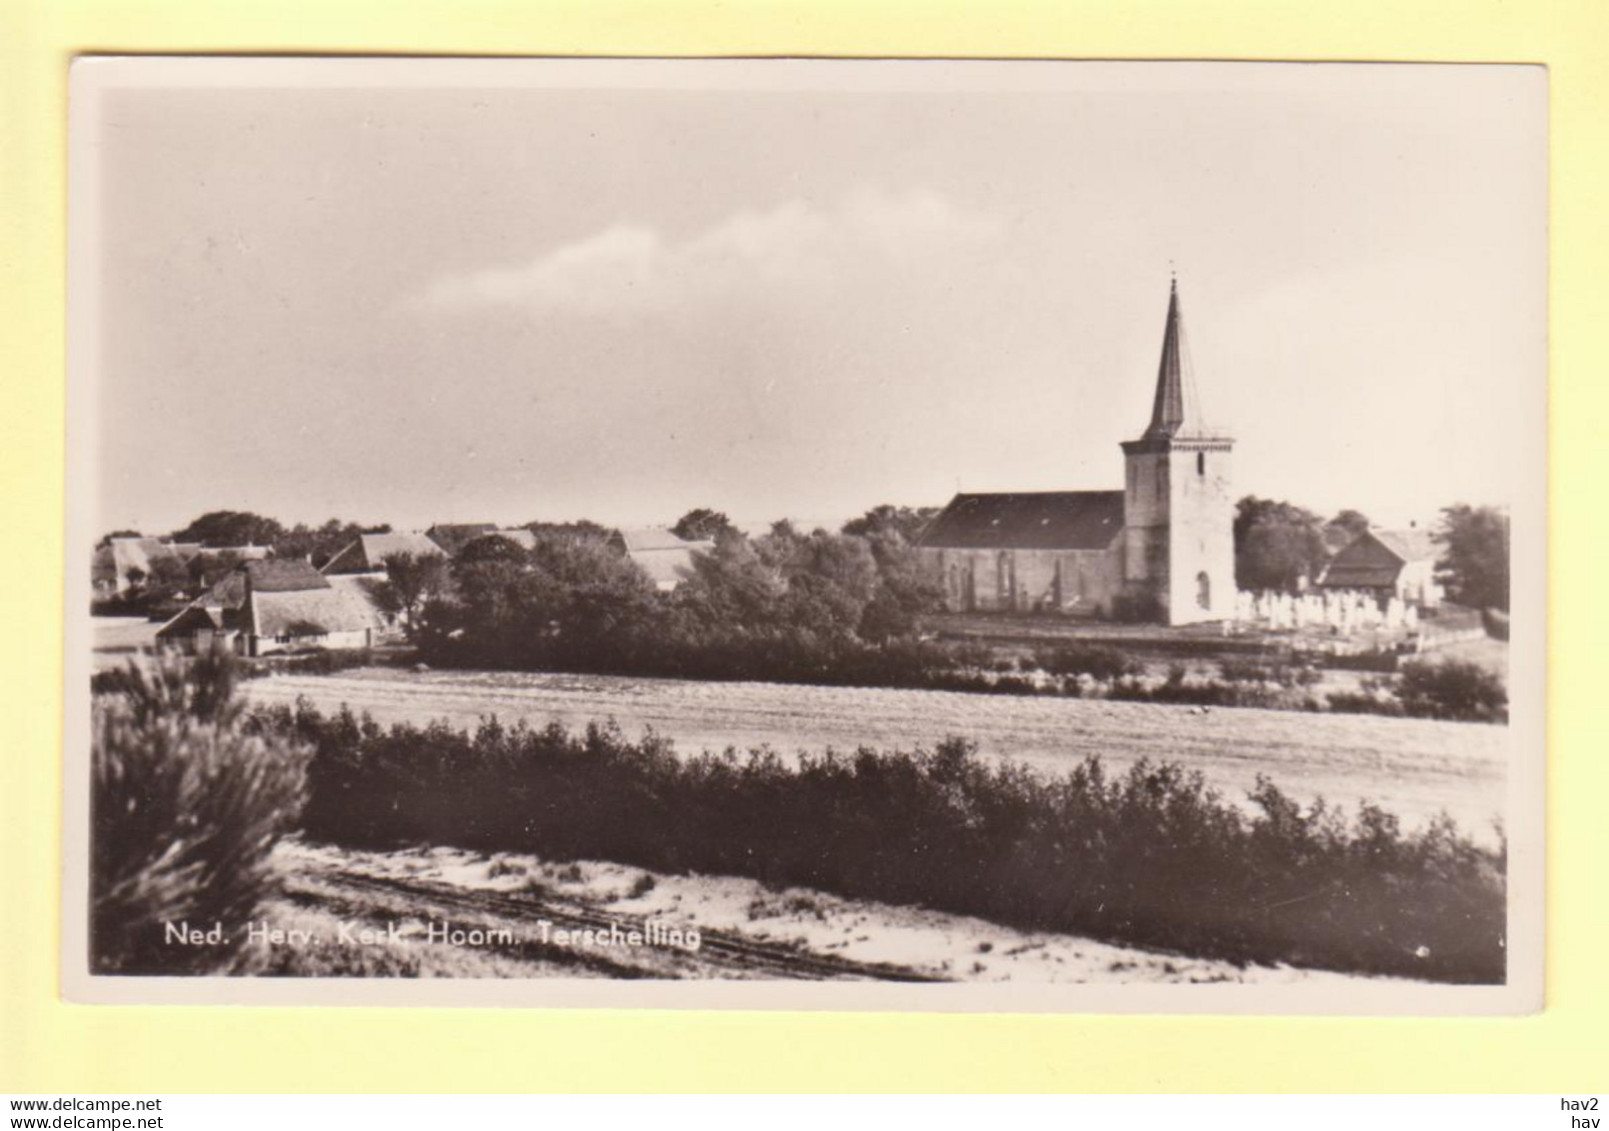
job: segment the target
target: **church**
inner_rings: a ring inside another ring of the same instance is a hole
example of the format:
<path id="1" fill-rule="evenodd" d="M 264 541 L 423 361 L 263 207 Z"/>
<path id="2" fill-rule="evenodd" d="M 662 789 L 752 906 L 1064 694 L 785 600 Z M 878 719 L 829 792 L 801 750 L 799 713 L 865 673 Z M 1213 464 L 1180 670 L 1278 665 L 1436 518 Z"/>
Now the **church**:
<path id="1" fill-rule="evenodd" d="M 1151 419 L 1138 439 L 1121 442 L 1126 472 L 1123 490 L 957 494 L 923 533 L 918 548 L 925 565 L 939 576 L 951 611 L 1043 612 L 1177 625 L 1233 618 L 1236 605 L 1231 477 L 1232 437 L 1204 420 L 1185 345 L 1176 279 L 1171 285 Z"/>

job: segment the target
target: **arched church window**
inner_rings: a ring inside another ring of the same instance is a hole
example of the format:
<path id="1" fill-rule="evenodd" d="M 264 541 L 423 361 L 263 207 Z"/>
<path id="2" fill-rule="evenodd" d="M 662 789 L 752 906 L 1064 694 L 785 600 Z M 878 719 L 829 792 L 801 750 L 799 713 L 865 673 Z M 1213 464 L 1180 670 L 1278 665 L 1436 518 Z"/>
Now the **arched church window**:
<path id="1" fill-rule="evenodd" d="M 1204 452 L 1197 452 L 1197 467 L 1198 475 L 1204 476 L 1205 472 L 1205 456 Z"/>
<path id="2" fill-rule="evenodd" d="M 1203 571 L 1197 574 L 1197 602 L 1199 607 L 1204 610 L 1211 610 L 1211 590 L 1209 574 Z"/>

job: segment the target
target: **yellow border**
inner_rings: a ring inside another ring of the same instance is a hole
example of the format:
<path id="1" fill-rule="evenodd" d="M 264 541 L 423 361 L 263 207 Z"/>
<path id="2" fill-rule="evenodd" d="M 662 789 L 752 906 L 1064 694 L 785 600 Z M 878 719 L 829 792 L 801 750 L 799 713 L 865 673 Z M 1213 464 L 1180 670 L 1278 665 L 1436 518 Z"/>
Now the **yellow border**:
<path id="1" fill-rule="evenodd" d="M 1592 700 L 1592 658 L 1605 608 L 1590 557 L 1604 509 L 1594 488 L 1609 381 L 1598 261 L 1608 243 L 1609 123 L 1609 6 L 1595 0 L 1363 0 L 1275 5 L 1255 0 L 1113 0 L 999 6 L 989 0 L 676 0 L 625 2 L 286 0 L 265 4 L 227 0 L 0 0 L 0 378 L 6 395 L 0 465 L 9 553 L 0 556 L 0 624 L 7 629 L 0 688 L 0 1091 L 433 1091 L 720 1089 L 1219 1091 L 1576 1091 L 1604 1088 L 1603 1025 L 1609 1014 L 1609 896 L 1603 884 L 1609 754 Z M 1415 1020 L 370 1010 L 91 1007 L 62 1005 L 58 997 L 63 461 L 64 116 L 67 60 L 77 51 L 696 55 L 779 54 L 1526 61 L 1550 66 L 1552 105 L 1551 657 L 1548 1011 L 1527 1018 Z"/>

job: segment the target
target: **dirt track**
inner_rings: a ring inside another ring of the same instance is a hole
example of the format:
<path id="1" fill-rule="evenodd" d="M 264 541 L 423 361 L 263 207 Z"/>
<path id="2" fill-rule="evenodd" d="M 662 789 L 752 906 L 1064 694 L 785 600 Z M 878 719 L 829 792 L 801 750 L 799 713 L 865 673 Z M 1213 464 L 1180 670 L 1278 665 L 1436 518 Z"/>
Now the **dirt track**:
<path id="1" fill-rule="evenodd" d="M 931 981 L 935 978 L 893 964 L 858 962 L 833 955 L 814 954 L 786 944 L 757 941 L 736 933 L 702 929 L 697 950 L 666 946 L 573 947 L 544 940 L 543 923 L 549 940 L 557 930 L 609 932 L 612 927 L 647 934 L 652 916 L 591 909 L 584 904 L 541 895 L 504 893 L 482 889 L 468 889 L 437 881 L 324 869 L 300 871 L 289 878 L 287 896 L 349 919 L 364 920 L 383 930 L 383 923 L 401 918 L 452 923 L 456 928 L 481 928 L 492 934 L 509 932 L 513 940 L 502 943 L 495 938 L 488 946 L 517 961 L 546 961 L 585 967 L 591 972 L 614 978 L 749 978 L 753 979 Z"/>

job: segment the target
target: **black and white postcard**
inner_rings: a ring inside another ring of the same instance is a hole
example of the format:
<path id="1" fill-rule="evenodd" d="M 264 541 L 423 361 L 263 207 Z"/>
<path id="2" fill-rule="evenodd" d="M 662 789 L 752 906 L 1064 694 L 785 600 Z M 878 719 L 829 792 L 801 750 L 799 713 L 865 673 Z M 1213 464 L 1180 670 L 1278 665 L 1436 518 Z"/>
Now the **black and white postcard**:
<path id="1" fill-rule="evenodd" d="M 1346 1013 L 1520 1013 L 1542 1006 L 1548 78 L 1541 67 L 1161 62 L 90 57 L 73 65 L 70 116 L 68 711 L 63 993 L 90 1002 Z"/>

